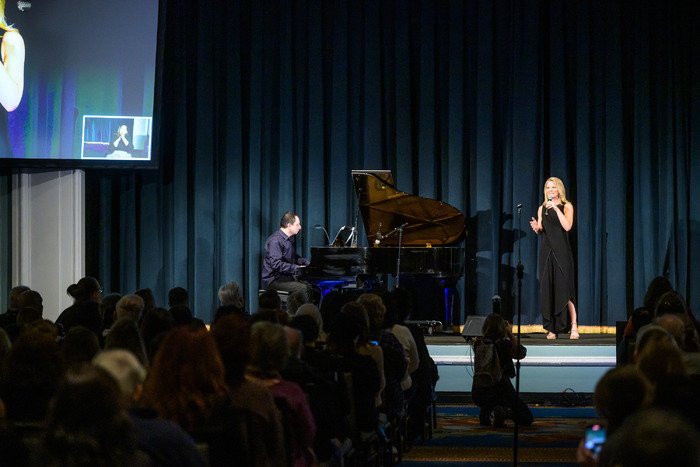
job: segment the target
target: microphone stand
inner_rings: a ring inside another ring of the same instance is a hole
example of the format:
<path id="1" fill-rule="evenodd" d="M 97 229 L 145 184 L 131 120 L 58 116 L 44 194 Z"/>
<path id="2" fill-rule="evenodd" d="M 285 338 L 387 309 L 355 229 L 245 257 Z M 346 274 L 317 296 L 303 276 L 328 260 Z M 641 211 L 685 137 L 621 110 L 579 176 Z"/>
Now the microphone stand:
<path id="1" fill-rule="evenodd" d="M 401 249 L 402 235 L 403 229 L 406 224 L 402 225 L 396 229 L 399 233 L 399 237 L 397 253 L 397 265 L 396 284 L 395 288 L 399 288 L 400 282 L 400 267 Z"/>
<path id="2" fill-rule="evenodd" d="M 328 232 L 327 231 L 322 225 L 318 224 L 317 223 L 314 227 L 314 229 L 321 230 L 323 230 L 326 236 L 328 242 L 328 246 L 331 246 L 331 243 Z"/>
<path id="3" fill-rule="evenodd" d="M 519 398 L 520 388 L 520 358 L 519 350 L 521 339 L 521 327 L 522 305 L 522 282 L 524 267 L 521 262 L 521 243 L 520 239 L 521 225 L 521 216 L 522 204 L 517 204 L 518 218 L 518 224 L 517 228 L 518 240 L 518 256 L 517 271 L 518 287 L 517 310 L 518 323 L 517 328 L 517 346 L 518 350 L 516 356 L 516 386 L 515 390 L 516 394 L 516 398 Z M 517 420 L 514 420 L 514 440 L 513 453 L 514 467 L 517 467 L 518 463 L 518 438 L 519 424 Z"/>
<path id="4" fill-rule="evenodd" d="M 351 247 L 357 247 L 357 236 L 358 228 L 359 206 L 359 201 L 357 207 L 353 226 L 352 227 L 352 232 L 351 236 L 352 238 Z"/>

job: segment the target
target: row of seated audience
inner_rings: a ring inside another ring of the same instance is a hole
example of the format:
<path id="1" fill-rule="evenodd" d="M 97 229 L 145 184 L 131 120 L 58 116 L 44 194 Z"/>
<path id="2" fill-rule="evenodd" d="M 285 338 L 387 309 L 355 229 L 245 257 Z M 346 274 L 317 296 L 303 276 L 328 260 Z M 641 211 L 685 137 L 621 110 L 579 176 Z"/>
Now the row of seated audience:
<path id="1" fill-rule="evenodd" d="M 605 420 L 607 438 L 598 454 L 587 448 L 583 440 L 579 446 L 577 457 L 579 464 L 585 466 L 603 466 L 638 467 L 663 465 L 684 466 L 700 466 L 700 359 L 700 338 L 698 334 L 698 323 L 680 293 L 674 291 L 668 279 L 659 276 L 650 283 L 642 306 L 632 313 L 618 350 L 618 366 L 605 374 L 595 386 L 594 403 L 598 412 Z"/>
<path id="2" fill-rule="evenodd" d="M 244 466 L 389 465 L 424 431 L 426 411 L 433 401 L 437 370 L 424 345 L 422 330 L 400 324 L 410 313 L 411 296 L 403 289 L 362 294 L 329 292 L 318 307 L 299 292 L 289 296 L 285 307 L 277 293 L 269 290 L 260 295 L 256 312 L 248 314 L 239 285 L 234 280 L 218 290 L 220 304 L 209 328 L 190 311 L 187 290 L 176 286 L 168 294 L 168 308 L 158 307 L 151 291 L 145 288 L 128 295 L 109 294 L 103 298 L 99 281 L 87 276 L 66 290 L 75 302 L 53 322 L 43 318 L 41 294 L 22 285 L 11 290 L 8 311 L 0 316 L 0 465 L 52 465 L 169 466 L 240 465 Z"/>

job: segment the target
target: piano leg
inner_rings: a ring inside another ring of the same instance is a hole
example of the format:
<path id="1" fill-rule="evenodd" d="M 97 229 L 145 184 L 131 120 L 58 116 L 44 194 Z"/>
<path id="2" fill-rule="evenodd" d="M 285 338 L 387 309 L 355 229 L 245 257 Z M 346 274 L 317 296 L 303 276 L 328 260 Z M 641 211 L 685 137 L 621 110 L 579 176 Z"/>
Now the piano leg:
<path id="1" fill-rule="evenodd" d="M 456 281 L 452 279 L 440 279 L 430 275 L 420 275 L 402 274 L 400 282 L 401 288 L 410 291 L 413 306 L 410 319 L 417 321 L 439 321 L 442 325 L 443 332 L 449 333 L 454 332 L 459 333 L 460 319 L 460 297 L 456 285 Z"/>
<path id="2" fill-rule="evenodd" d="M 460 297 L 456 285 L 453 281 L 441 280 L 444 290 L 444 328 L 445 332 L 451 332 L 459 334 L 461 321 L 460 312 Z"/>

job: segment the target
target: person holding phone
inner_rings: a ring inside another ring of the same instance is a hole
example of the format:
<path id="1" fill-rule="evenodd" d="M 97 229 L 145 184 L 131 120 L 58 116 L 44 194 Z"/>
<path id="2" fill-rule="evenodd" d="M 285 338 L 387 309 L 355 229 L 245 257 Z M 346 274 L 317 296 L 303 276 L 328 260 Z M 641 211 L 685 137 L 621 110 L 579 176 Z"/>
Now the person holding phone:
<path id="1" fill-rule="evenodd" d="M 628 418 L 647 407 L 650 403 L 652 390 L 649 383 L 638 368 L 632 365 L 627 365 L 614 368 L 608 371 L 597 383 L 594 392 L 593 401 L 597 412 L 604 420 L 588 427 L 584 437 L 579 444 L 576 455 L 578 464 L 587 467 L 593 467 L 598 465 L 598 458 L 608 438 L 616 432 Z"/>
<path id="2" fill-rule="evenodd" d="M 566 199 L 566 191 L 563 183 L 558 177 L 549 177 L 545 183 L 544 188 L 545 200 L 538 210 L 538 219 L 532 218 L 530 223 L 534 232 L 540 235 L 539 270 L 543 327 L 548 331 L 547 339 L 556 339 L 558 334 L 571 329 L 570 339 L 579 339 L 575 301 L 575 272 L 573 256 L 567 233 L 573 228 L 574 210 L 572 203 Z"/>
<path id="3" fill-rule="evenodd" d="M 606 431 L 605 427 L 599 424 L 594 424 L 587 427 L 585 441 L 584 445 L 592 454 L 594 458 L 597 458 L 606 439 Z"/>

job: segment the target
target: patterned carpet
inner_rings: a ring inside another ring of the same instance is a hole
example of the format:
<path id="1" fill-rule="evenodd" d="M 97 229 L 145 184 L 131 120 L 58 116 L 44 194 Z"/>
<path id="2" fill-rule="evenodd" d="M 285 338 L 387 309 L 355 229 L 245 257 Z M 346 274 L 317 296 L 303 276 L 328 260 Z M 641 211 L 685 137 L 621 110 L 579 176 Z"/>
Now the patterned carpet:
<path id="1" fill-rule="evenodd" d="M 432 465 L 443 467 L 470 464 L 485 466 L 500 466 L 513 465 L 514 437 L 514 428 L 512 423 L 507 423 L 505 428 L 483 427 L 478 424 L 478 408 L 471 406 L 457 406 L 452 405 L 437 407 L 438 428 L 434 430 L 432 439 L 425 441 L 423 445 L 414 445 L 410 451 L 404 454 L 401 467 L 424 467 Z M 532 408 L 536 420 L 531 427 L 520 427 L 518 439 L 518 465 L 525 466 L 548 465 L 575 466 L 575 452 L 586 426 L 597 420 L 593 408 L 553 408 Z"/>

